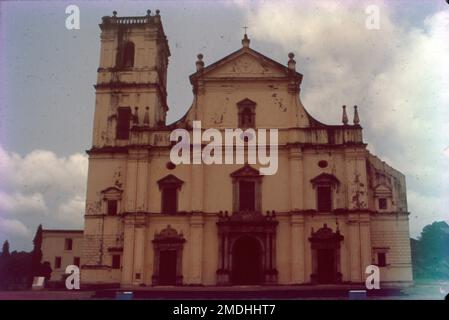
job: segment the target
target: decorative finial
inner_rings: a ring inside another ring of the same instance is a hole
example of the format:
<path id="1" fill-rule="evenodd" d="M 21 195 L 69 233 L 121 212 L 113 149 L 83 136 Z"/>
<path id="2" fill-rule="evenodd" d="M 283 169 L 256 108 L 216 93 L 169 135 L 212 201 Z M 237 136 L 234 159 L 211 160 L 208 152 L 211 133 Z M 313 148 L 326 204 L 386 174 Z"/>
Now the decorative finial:
<path id="1" fill-rule="evenodd" d="M 355 105 L 354 108 L 354 117 L 353 122 L 355 125 L 359 125 L 360 121 L 358 113 L 357 105 Z"/>
<path id="2" fill-rule="evenodd" d="M 250 40 L 247 35 L 247 31 L 248 27 L 246 26 L 244 26 L 243 29 L 245 30 L 244 37 L 242 40 L 242 43 L 243 47 L 249 47 L 250 41 Z"/>
<path id="3" fill-rule="evenodd" d="M 114 10 L 113 12 L 113 16 L 116 17 L 117 15 L 117 11 Z"/>
<path id="4" fill-rule="evenodd" d="M 348 124 L 348 117 L 346 111 L 346 107 L 344 104 L 342 107 L 343 110 L 342 119 L 343 124 L 346 125 Z"/>
<path id="5" fill-rule="evenodd" d="M 289 59 L 288 64 L 288 68 L 291 70 L 295 70 L 296 68 L 296 61 L 294 59 L 294 53 L 290 52 L 288 55 Z"/>
<path id="6" fill-rule="evenodd" d="M 144 125 L 149 125 L 149 108 L 147 105 L 146 110 L 144 115 L 144 119 L 143 121 Z"/>
<path id="7" fill-rule="evenodd" d="M 148 9 L 146 12 L 147 12 L 147 16 L 150 16 L 151 14 L 151 10 Z"/>
<path id="8" fill-rule="evenodd" d="M 199 53 L 197 56 L 198 60 L 196 62 L 196 67 L 197 71 L 201 71 L 202 70 L 204 66 L 204 62 L 202 61 L 203 57 L 203 54 Z"/>
<path id="9" fill-rule="evenodd" d="M 158 9 L 156 9 L 156 16 L 159 16 L 160 14 L 160 10 Z"/>

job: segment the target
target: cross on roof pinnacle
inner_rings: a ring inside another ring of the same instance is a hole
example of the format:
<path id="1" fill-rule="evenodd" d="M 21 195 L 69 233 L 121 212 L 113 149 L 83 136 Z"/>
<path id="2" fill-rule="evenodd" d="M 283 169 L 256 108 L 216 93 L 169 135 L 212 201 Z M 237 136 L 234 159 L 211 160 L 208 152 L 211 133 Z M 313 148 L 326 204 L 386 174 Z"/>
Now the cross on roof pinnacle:
<path id="1" fill-rule="evenodd" d="M 247 31 L 248 27 L 247 26 L 243 26 L 245 27 L 241 27 L 245 30 L 244 36 L 242 40 L 242 43 L 243 47 L 249 47 L 250 41 L 247 35 Z"/>

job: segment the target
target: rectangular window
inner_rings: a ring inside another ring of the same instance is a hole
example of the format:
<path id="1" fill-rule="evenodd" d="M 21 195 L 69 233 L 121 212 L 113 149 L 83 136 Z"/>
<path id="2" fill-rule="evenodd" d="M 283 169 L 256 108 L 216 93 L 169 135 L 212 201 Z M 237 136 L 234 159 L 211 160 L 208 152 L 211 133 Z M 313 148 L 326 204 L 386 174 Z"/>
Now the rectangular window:
<path id="1" fill-rule="evenodd" d="M 386 253 L 384 252 L 378 252 L 377 254 L 378 266 L 381 267 L 385 267 L 386 265 Z"/>
<path id="2" fill-rule="evenodd" d="M 317 189 L 317 210 L 320 211 L 331 211 L 332 207 L 331 187 L 329 186 L 318 186 Z"/>
<path id="3" fill-rule="evenodd" d="M 177 212 L 177 187 L 173 187 L 171 186 L 169 187 L 164 187 L 162 191 L 162 213 L 168 214 L 172 214 Z"/>
<path id="4" fill-rule="evenodd" d="M 60 257 L 55 257 L 55 260 L 54 265 L 55 269 L 60 269 L 61 267 L 62 262 L 62 258 Z"/>
<path id="5" fill-rule="evenodd" d="M 66 238 L 65 241 L 65 250 L 67 250 L 71 251 L 73 247 L 73 239 L 69 238 Z"/>
<path id="6" fill-rule="evenodd" d="M 119 107 L 118 110 L 117 120 L 116 137 L 118 139 L 122 139 L 126 140 L 129 139 L 130 126 L 131 114 L 131 109 L 128 107 Z"/>
<path id="7" fill-rule="evenodd" d="M 120 269 L 121 265 L 121 256 L 119 255 L 113 255 L 112 258 L 112 269 Z"/>
<path id="8" fill-rule="evenodd" d="M 110 215 L 116 215 L 118 210 L 118 201 L 116 200 L 108 200 L 107 203 L 107 214 Z"/>
<path id="9" fill-rule="evenodd" d="M 73 264 L 79 267 L 80 265 L 80 257 L 74 257 Z"/>
<path id="10" fill-rule="evenodd" d="M 255 211 L 255 182 L 253 181 L 240 181 L 239 184 L 239 210 L 242 211 Z"/>
<path id="11" fill-rule="evenodd" d="M 378 201 L 379 205 L 379 209 L 383 210 L 387 209 L 387 199 L 385 198 L 379 198 Z"/>

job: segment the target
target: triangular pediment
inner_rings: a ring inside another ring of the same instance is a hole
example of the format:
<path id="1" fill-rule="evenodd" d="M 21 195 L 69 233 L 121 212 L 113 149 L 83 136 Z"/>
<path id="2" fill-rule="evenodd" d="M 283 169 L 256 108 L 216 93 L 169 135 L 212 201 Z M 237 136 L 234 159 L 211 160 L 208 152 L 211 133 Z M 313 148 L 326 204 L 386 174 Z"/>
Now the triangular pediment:
<path id="1" fill-rule="evenodd" d="M 374 188 L 375 192 L 375 196 L 380 197 L 385 196 L 383 197 L 388 197 L 392 195 L 392 190 L 387 185 L 383 184 L 379 184 Z"/>
<path id="2" fill-rule="evenodd" d="M 287 78 L 289 74 L 289 69 L 285 66 L 277 62 L 250 48 L 243 48 L 206 67 L 200 72 L 191 75 L 191 80 L 199 77 L 208 79 L 227 78 Z M 300 73 L 296 73 L 297 76 L 302 77 Z"/>
<path id="3" fill-rule="evenodd" d="M 243 167 L 231 173 L 231 177 L 235 177 L 233 178 L 240 177 L 259 177 L 260 175 L 260 174 L 259 170 L 256 169 L 247 164 L 246 163 Z"/>
<path id="4" fill-rule="evenodd" d="M 163 187 L 170 187 L 168 186 L 180 187 L 184 182 L 175 176 L 171 174 L 170 174 L 166 176 L 157 181 L 158 184 L 160 188 Z"/>
<path id="5" fill-rule="evenodd" d="M 101 193 L 106 194 L 120 194 L 124 191 L 123 190 L 116 186 L 111 186 L 113 187 L 109 187 L 101 191 Z"/>

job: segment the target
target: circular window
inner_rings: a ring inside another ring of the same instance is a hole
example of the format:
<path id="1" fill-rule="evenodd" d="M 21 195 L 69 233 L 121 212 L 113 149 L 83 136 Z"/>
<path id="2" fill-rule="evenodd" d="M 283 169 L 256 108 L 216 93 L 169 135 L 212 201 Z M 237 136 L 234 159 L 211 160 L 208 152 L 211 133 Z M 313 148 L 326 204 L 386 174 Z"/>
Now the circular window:
<path id="1" fill-rule="evenodd" d="M 244 141 L 244 142 L 248 142 L 253 140 L 253 138 L 254 138 L 252 133 L 250 132 L 244 132 L 240 135 L 240 139 Z"/>
<path id="2" fill-rule="evenodd" d="M 175 164 L 171 162 L 167 162 L 166 166 L 168 168 L 166 169 L 172 170 L 176 168 L 176 165 Z"/>
<path id="3" fill-rule="evenodd" d="M 324 160 L 322 160 L 318 162 L 318 166 L 322 168 L 326 168 L 328 166 L 328 162 Z"/>

